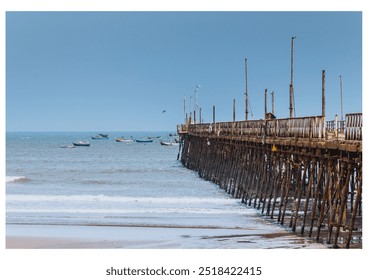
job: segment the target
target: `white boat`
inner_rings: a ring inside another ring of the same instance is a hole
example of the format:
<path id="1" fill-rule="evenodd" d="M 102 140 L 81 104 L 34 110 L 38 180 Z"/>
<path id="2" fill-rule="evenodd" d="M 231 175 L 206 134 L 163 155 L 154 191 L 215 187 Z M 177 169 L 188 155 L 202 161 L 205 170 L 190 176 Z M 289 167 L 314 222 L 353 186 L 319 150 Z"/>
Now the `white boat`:
<path id="1" fill-rule="evenodd" d="M 160 140 L 160 144 L 164 146 L 175 146 L 180 144 L 176 142 L 161 141 Z"/>
<path id="2" fill-rule="evenodd" d="M 134 142 L 134 140 L 133 139 L 119 138 L 114 139 L 117 141 L 115 142 L 123 142 L 127 143 Z"/>
<path id="3" fill-rule="evenodd" d="M 75 148 L 75 145 L 61 145 L 58 147 L 63 148 Z"/>

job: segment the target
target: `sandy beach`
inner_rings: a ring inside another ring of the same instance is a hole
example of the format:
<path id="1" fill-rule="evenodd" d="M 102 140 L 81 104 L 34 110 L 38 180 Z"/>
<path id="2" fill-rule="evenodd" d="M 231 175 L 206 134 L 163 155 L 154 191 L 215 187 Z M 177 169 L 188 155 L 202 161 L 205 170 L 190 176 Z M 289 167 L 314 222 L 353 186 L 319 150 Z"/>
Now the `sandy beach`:
<path id="1" fill-rule="evenodd" d="M 294 244 L 293 248 L 326 248 L 324 245 L 315 243 L 309 240 L 280 229 L 269 232 L 257 229 L 216 228 L 164 227 L 141 227 L 119 226 L 76 226 L 54 225 L 7 225 L 6 244 L 6 249 L 80 249 L 84 248 L 97 249 L 129 248 L 132 249 L 155 249 L 178 248 L 184 249 L 197 248 L 215 249 L 220 248 L 242 249 L 275 248 L 290 248 L 290 241 Z"/>

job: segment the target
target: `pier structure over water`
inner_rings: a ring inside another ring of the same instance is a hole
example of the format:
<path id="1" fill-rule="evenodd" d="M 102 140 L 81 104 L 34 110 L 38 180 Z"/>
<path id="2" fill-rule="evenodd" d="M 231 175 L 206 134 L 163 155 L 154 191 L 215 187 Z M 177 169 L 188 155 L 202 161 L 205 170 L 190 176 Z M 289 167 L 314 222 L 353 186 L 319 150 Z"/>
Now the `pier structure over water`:
<path id="1" fill-rule="evenodd" d="M 240 199 L 245 205 L 259 209 L 262 214 L 280 224 L 288 227 L 293 231 L 335 248 L 362 248 L 362 113 L 346 114 L 344 123 L 338 120 L 326 121 L 325 116 L 300 117 L 296 118 L 255 120 L 190 124 L 178 126 L 181 142 L 178 156 L 185 167 L 198 172 L 199 176 L 218 185 L 233 197 Z"/>

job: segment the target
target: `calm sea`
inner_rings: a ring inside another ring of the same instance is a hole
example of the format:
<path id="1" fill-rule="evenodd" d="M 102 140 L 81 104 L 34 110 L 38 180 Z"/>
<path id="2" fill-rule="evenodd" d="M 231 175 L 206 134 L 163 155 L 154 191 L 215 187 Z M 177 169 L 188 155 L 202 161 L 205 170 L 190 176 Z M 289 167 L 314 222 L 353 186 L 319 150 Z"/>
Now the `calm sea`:
<path id="1" fill-rule="evenodd" d="M 298 248 L 311 246 L 312 242 L 293 235 L 285 229 L 260 217 L 259 213 L 253 209 L 249 209 L 238 200 L 231 198 L 216 185 L 200 179 L 196 173 L 182 167 L 181 163 L 177 160 L 178 146 L 161 146 L 158 139 L 151 143 L 120 143 L 115 141 L 115 137 L 121 137 L 123 133 L 109 133 L 109 140 L 91 140 L 95 133 L 80 132 L 7 132 L 6 144 L 6 221 L 8 225 L 78 225 L 146 227 L 148 233 L 150 228 L 186 229 L 186 238 L 197 229 L 206 229 L 206 233 L 197 233 L 195 242 L 190 242 L 190 247 L 209 248 Z M 162 140 L 170 138 L 168 132 L 140 133 L 124 133 L 123 137 L 143 138 L 150 136 L 161 136 Z M 87 140 L 91 143 L 90 147 L 60 148 L 61 145 L 70 145 L 77 140 Z M 276 233 L 279 239 L 262 238 Z M 255 234 L 252 238 L 247 238 L 249 231 Z M 213 236 L 207 236 L 213 230 Z"/>

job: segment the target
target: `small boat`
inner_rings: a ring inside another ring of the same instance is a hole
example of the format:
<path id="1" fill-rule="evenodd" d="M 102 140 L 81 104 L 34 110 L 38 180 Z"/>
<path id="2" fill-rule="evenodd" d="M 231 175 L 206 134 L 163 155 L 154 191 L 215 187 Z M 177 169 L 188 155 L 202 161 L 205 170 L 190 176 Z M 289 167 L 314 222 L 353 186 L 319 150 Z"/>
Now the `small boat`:
<path id="1" fill-rule="evenodd" d="M 164 146 L 175 146 L 180 144 L 176 142 L 161 141 L 160 140 L 160 144 Z"/>
<path id="2" fill-rule="evenodd" d="M 77 146 L 87 146 L 85 147 L 90 146 L 90 143 L 87 141 L 77 141 L 72 143 L 74 144 L 72 145 Z"/>
<path id="3" fill-rule="evenodd" d="M 136 139 L 135 141 L 138 143 L 146 143 L 153 142 L 153 139 Z"/>
<path id="4" fill-rule="evenodd" d="M 175 136 L 179 136 L 175 133 L 170 133 L 169 135 L 170 137 Z"/>
<path id="5" fill-rule="evenodd" d="M 108 136 L 109 134 L 98 133 L 98 135 L 102 136 L 100 137 L 108 138 Z"/>
<path id="6" fill-rule="evenodd" d="M 91 136 L 92 139 L 97 140 L 103 140 L 108 139 L 108 136 L 103 136 L 100 134 L 96 134 L 96 136 Z M 105 133 L 104 135 L 106 135 Z"/>
<path id="7" fill-rule="evenodd" d="M 128 139 L 121 137 L 123 138 L 117 138 L 115 139 L 117 143 L 118 142 L 123 142 L 127 143 L 134 142 L 134 139 Z"/>
<path id="8" fill-rule="evenodd" d="M 148 139 L 152 139 L 153 140 L 154 139 L 158 139 L 162 137 L 160 136 L 149 136 Z"/>
<path id="9" fill-rule="evenodd" d="M 61 145 L 58 147 L 63 148 L 75 148 L 75 145 Z"/>

